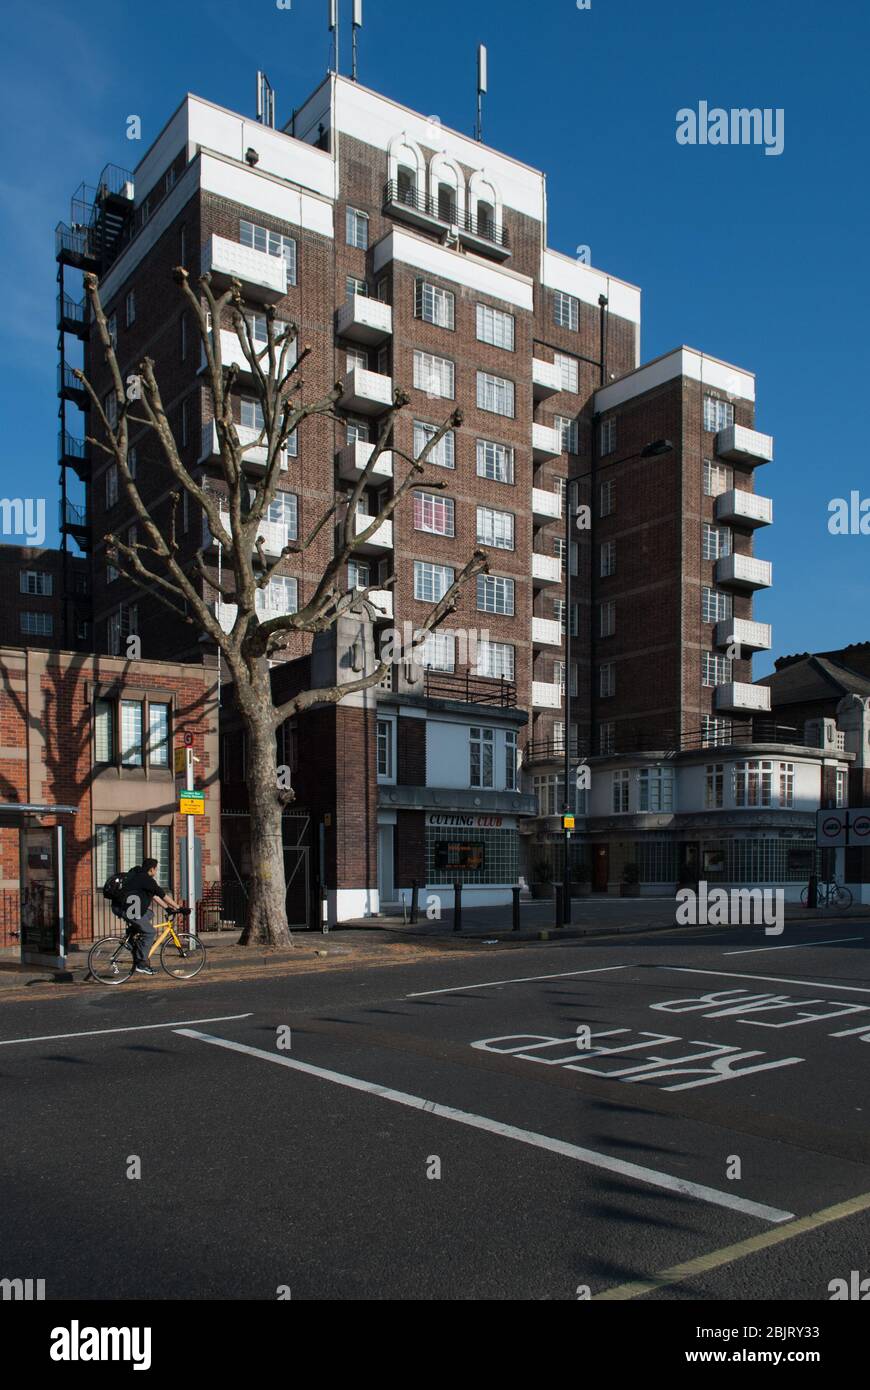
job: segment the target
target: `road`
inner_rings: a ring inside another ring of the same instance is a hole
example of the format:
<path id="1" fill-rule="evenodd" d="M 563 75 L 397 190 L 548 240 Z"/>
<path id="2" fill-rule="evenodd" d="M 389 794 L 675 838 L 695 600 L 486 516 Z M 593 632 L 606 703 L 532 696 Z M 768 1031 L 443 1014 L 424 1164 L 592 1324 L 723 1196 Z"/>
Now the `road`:
<path id="1" fill-rule="evenodd" d="M 500 1300 L 828 1300 L 830 1280 L 870 1275 L 870 1091 L 870 927 L 854 920 L 795 926 L 779 939 L 753 929 L 680 931 L 433 954 L 413 963 L 242 980 L 205 976 L 191 983 L 134 980 L 117 991 L 86 985 L 3 1005 L 0 1062 L 5 1130 L 0 1276 L 45 1278 L 47 1299 L 166 1298 L 273 1300 L 285 1289 L 295 1299 Z"/>

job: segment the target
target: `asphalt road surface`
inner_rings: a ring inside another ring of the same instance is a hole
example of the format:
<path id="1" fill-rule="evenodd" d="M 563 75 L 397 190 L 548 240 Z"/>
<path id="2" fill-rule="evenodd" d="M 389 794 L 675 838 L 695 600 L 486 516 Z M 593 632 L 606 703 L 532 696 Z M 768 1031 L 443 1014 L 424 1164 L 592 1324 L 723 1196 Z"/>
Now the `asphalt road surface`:
<path id="1" fill-rule="evenodd" d="M 432 955 L 413 964 L 241 980 L 206 976 L 192 983 L 134 980 L 119 989 L 77 986 L 52 996 L 4 1003 L 0 1028 L 0 1083 L 4 1121 L 0 1276 L 45 1278 L 47 1299 L 166 1298 L 275 1300 L 284 1289 L 297 1299 L 492 1299 L 829 1300 L 831 1280 L 870 1276 L 870 951 L 870 926 L 854 920 L 791 927 L 783 939 L 756 930 L 700 930 Z"/>

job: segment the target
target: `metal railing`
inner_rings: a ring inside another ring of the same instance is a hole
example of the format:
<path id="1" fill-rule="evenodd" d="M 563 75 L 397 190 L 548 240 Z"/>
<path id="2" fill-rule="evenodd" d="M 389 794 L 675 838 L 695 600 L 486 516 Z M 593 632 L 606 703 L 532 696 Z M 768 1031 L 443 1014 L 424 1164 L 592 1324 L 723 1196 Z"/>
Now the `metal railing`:
<path id="1" fill-rule="evenodd" d="M 67 528 L 80 529 L 84 530 L 88 529 L 88 520 L 86 508 L 77 506 L 68 499 L 59 503 L 59 525 L 61 529 Z"/>
<path id="2" fill-rule="evenodd" d="M 564 759 L 565 753 L 565 744 L 563 739 L 550 738 L 531 741 L 526 744 L 523 753 L 523 765 L 527 766 L 535 763 L 556 762 Z M 572 739 L 568 756 L 575 760 L 580 754 L 580 748 L 576 739 Z"/>
<path id="3" fill-rule="evenodd" d="M 425 193 L 421 193 L 413 186 L 404 186 L 391 179 L 384 187 L 384 206 L 403 206 L 433 219 L 447 227 L 454 225 L 471 235 L 490 242 L 494 245 L 507 248 L 509 243 L 505 228 L 488 217 L 477 217 L 468 212 L 461 212 L 455 207 L 446 212 L 439 207 L 437 200 Z"/>
<path id="4" fill-rule="evenodd" d="M 88 447 L 85 441 L 77 438 L 67 431 L 61 431 L 58 435 L 58 459 L 73 458 L 83 461 L 88 460 Z"/>
<path id="5" fill-rule="evenodd" d="M 425 672 L 425 693 L 427 697 L 445 699 L 484 705 L 493 705 L 503 708 L 515 708 L 517 703 L 516 684 L 503 678 L 489 678 L 474 676 L 470 672 L 450 673 L 427 668 Z"/>

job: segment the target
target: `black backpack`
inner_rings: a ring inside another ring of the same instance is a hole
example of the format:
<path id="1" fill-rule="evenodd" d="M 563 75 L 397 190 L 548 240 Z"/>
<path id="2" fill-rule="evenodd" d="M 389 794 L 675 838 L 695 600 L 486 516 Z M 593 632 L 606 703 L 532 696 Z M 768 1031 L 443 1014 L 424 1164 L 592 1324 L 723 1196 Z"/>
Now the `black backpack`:
<path id="1" fill-rule="evenodd" d="M 111 902 L 113 914 L 126 919 L 127 893 L 127 884 L 134 870 L 130 870 L 124 873 L 116 873 L 110 876 L 103 885 L 102 896 Z"/>

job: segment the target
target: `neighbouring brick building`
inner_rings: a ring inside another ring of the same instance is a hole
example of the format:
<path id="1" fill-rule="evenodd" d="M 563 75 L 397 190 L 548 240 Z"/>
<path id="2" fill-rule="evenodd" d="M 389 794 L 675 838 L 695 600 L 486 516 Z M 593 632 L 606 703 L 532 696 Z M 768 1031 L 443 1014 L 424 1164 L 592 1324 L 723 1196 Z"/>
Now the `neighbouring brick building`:
<path id="1" fill-rule="evenodd" d="M 31 648 L 63 646 L 65 611 L 71 610 L 71 647 L 87 651 L 91 644 L 90 609 L 90 565 L 86 556 L 68 554 L 56 549 L 0 544 L 0 590 L 4 598 L 0 612 L 0 645 L 25 645 Z"/>

